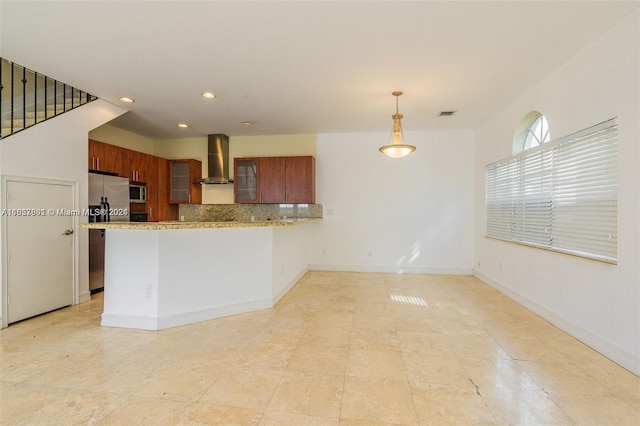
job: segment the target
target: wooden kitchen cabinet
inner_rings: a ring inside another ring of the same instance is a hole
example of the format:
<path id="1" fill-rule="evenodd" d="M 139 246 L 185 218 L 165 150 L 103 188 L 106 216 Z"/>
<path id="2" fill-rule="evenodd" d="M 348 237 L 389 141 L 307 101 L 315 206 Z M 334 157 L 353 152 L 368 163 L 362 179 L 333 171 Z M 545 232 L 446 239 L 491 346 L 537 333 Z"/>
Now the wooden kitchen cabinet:
<path id="1" fill-rule="evenodd" d="M 122 148 L 90 139 L 88 142 L 88 169 L 92 171 L 96 171 L 113 173 L 117 173 L 125 161 L 125 157 L 122 151 Z"/>
<path id="2" fill-rule="evenodd" d="M 151 177 L 149 163 L 153 162 L 150 155 L 141 152 L 130 150 L 128 150 L 128 171 L 127 177 L 131 180 L 129 181 L 147 183 Z"/>
<path id="3" fill-rule="evenodd" d="M 315 158 L 310 156 L 301 156 L 299 157 L 270 157 L 238 158 L 234 159 L 234 198 L 236 203 L 289 203 L 294 204 L 315 203 Z"/>
<path id="4" fill-rule="evenodd" d="M 169 161 L 165 159 L 153 156 L 149 156 L 148 160 L 146 177 L 147 179 L 147 195 L 146 212 L 148 215 L 148 221 L 152 222 L 178 219 L 178 206 L 169 204 Z"/>
<path id="5" fill-rule="evenodd" d="M 234 158 L 234 199 L 236 203 L 260 203 L 258 184 L 258 164 L 259 158 Z"/>
<path id="6" fill-rule="evenodd" d="M 202 164 L 199 160 L 185 159 L 183 160 L 169 160 L 169 203 L 174 204 L 198 204 L 202 203 L 202 185 L 196 181 L 202 178 Z"/>
<path id="7" fill-rule="evenodd" d="M 311 204 L 315 203 L 315 158 L 311 156 L 297 156 L 295 157 L 286 157 L 285 170 L 286 168 L 286 191 L 285 202 L 291 204 Z"/>
<path id="8" fill-rule="evenodd" d="M 258 162 L 259 203 L 283 203 L 286 198 L 286 157 L 261 157 Z"/>
<path id="9" fill-rule="evenodd" d="M 169 161 L 166 159 L 89 139 L 88 145 L 89 149 L 88 164 L 90 171 L 95 171 L 113 173 L 123 177 L 127 177 L 130 181 L 146 185 L 147 193 L 147 203 L 130 203 L 130 209 L 132 213 L 147 213 L 149 221 L 178 220 L 178 205 L 169 204 Z"/>
<path id="10" fill-rule="evenodd" d="M 157 167 L 157 157 L 147 155 L 145 159 L 145 165 L 144 169 L 146 174 L 144 176 L 146 184 L 147 192 L 146 211 L 148 216 L 146 220 L 155 222 L 159 220 L 158 210 L 159 198 L 159 171 Z"/>

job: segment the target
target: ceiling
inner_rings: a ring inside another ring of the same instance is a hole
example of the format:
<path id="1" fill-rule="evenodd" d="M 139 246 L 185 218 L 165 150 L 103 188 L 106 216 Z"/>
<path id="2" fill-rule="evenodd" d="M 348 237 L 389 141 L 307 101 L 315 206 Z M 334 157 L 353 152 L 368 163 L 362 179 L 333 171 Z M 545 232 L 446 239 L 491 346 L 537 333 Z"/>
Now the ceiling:
<path id="1" fill-rule="evenodd" d="M 185 1 L 68 1 L 0 1 L 0 56 L 76 87 L 131 110 L 109 124 L 153 138 L 196 137 L 220 132 L 231 136 L 314 133 L 390 131 L 395 107 L 394 90 L 405 91 L 398 101 L 405 131 L 473 128 L 553 70 L 639 5 L 639 1 L 395 1 L 257 2 Z M 217 99 L 207 100 L 199 95 L 204 91 L 216 92 Z M 458 111 L 453 117 L 437 117 L 440 111 Z M 134 104 L 121 104 L 121 95 L 136 99 Z M 190 124 L 188 129 L 177 128 L 179 121 Z"/>

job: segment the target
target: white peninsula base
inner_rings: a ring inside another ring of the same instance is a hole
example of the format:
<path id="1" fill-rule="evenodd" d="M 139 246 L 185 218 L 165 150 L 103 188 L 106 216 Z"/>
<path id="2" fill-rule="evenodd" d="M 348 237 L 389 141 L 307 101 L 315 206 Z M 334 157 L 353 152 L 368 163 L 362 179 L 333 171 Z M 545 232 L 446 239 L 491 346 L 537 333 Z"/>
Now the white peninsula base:
<path id="1" fill-rule="evenodd" d="M 106 223 L 104 312 L 102 316 L 102 325 L 137 329 L 158 330 L 205 320 L 273 307 L 307 271 L 309 263 L 308 241 L 311 235 L 312 223 L 301 223 L 294 226 L 263 226 L 180 229 L 147 229 L 140 227 L 121 229 Z"/>

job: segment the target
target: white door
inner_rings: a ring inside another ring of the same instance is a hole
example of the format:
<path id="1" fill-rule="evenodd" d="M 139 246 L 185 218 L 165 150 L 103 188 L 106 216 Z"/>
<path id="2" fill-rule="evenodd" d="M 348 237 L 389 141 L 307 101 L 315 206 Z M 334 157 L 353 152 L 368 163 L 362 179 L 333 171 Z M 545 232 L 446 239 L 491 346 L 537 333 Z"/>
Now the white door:
<path id="1" fill-rule="evenodd" d="M 6 179 L 5 226 L 7 285 L 7 323 L 11 323 L 72 304 L 74 299 L 74 216 L 62 214 L 63 211 L 74 211 L 74 185 L 70 183 L 54 183 L 13 180 Z"/>

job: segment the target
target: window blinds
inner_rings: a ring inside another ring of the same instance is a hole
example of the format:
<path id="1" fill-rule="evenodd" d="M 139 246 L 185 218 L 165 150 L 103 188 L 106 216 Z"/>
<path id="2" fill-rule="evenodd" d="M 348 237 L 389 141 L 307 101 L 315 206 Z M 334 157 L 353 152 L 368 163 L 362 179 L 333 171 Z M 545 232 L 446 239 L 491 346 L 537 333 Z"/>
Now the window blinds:
<path id="1" fill-rule="evenodd" d="M 487 236 L 611 263 L 617 263 L 617 122 L 613 119 L 563 138 L 540 146 L 487 166 L 486 176 Z"/>

